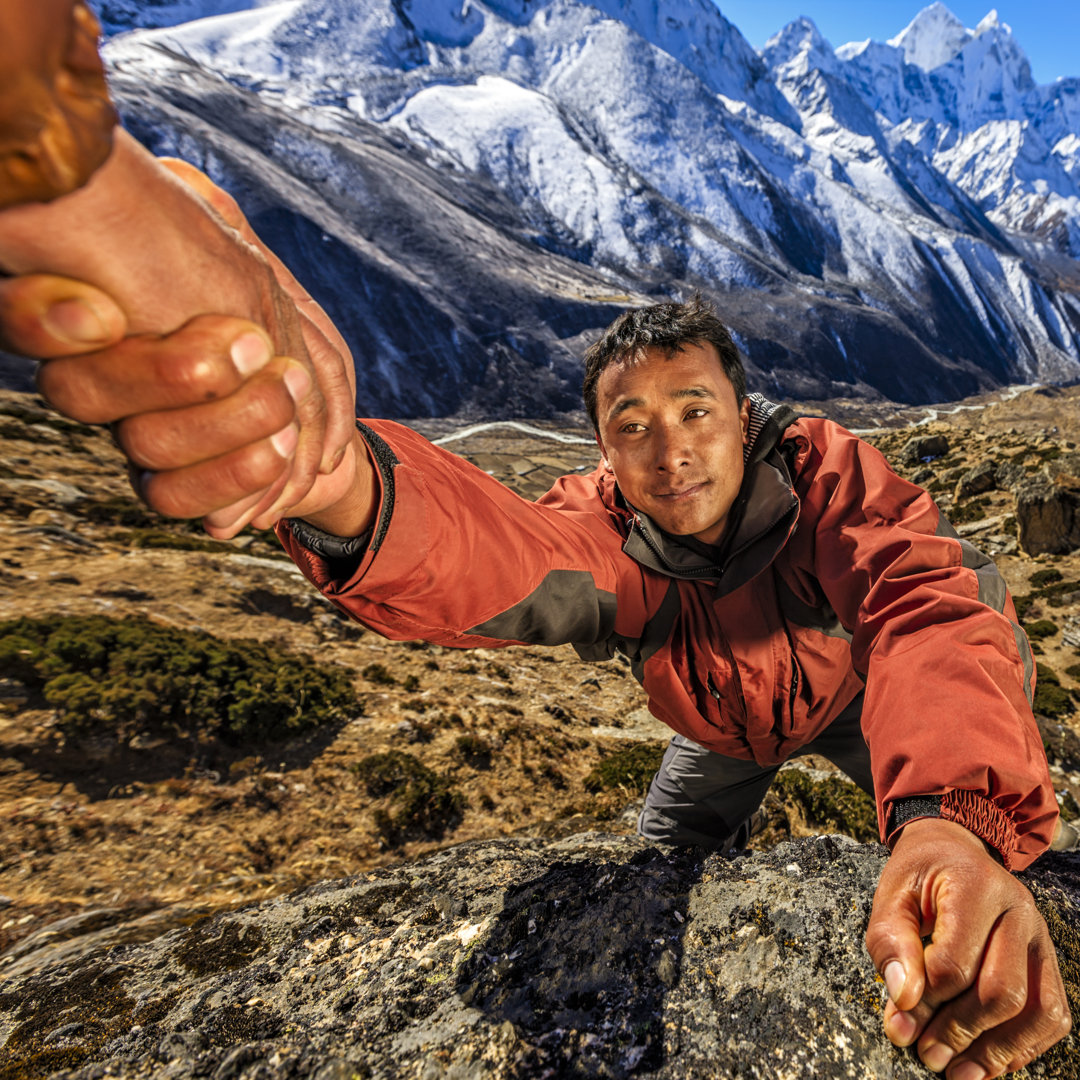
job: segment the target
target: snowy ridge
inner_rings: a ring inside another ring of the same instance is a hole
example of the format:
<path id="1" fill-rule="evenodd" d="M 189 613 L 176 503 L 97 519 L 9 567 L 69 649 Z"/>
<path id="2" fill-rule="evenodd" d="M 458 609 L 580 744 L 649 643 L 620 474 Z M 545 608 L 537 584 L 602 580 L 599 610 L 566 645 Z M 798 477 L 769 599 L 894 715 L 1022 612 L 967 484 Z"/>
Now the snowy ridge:
<path id="1" fill-rule="evenodd" d="M 889 42 L 850 43 L 834 50 L 808 19 L 797 20 L 772 38 L 759 55 L 708 0 L 364 0 L 285 0 L 264 4 L 177 2 L 146 6 L 156 21 L 187 6 L 213 18 L 117 36 L 105 48 L 118 87 L 154 87 L 193 108 L 192 74 L 226 80 L 245 100 L 288 115 L 297 125 L 260 152 L 296 177 L 326 176 L 345 202 L 356 201 L 344 156 L 330 153 L 319 139 L 351 139 L 368 124 L 454 185 L 491 186 L 530 244 L 606 276 L 613 293 L 704 290 L 717 298 L 765 389 L 798 396 L 883 393 L 900 401 L 956 397 L 1005 382 L 1055 381 L 1080 375 L 1080 78 L 1038 87 L 1021 48 L 994 12 L 968 30 L 940 2 L 931 5 Z M 167 124 L 153 130 L 169 147 L 184 144 L 182 134 Z M 384 252 L 384 261 L 410 276 L 407 259 Z M 403 388 L 395 367 L 384 376 Z M 341 204 L 345 223 L 358 213 Z"/>

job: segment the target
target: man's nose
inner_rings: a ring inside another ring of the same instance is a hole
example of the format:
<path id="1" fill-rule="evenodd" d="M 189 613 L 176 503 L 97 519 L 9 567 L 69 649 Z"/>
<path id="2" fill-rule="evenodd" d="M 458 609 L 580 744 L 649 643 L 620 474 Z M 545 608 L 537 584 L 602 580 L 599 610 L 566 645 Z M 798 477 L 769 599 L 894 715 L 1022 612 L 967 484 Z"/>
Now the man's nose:
<path id="1" fill-rule="evenodd" d="M 658 430 L 655 445 L 655 466 L 658 471 L 665 472 L 673 472 L 688 464 L 691 456 L 688 441 L 685 436 L 677 427 L 662 427 Z"/>

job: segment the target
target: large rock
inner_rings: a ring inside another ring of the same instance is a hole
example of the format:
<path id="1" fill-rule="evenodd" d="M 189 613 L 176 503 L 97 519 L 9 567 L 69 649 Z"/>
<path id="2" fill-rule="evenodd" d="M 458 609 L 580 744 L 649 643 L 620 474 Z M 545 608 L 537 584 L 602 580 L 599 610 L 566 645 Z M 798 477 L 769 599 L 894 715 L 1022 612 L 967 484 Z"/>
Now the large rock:
<path id="1" fill-rule="evenodd" d="M 1018 533 L 1021 545 L 1028 554 L 1066 554 L 1080 547 L 1080 452 L 1063 455 L 1047 463 L 1041 472 L 1016 488 Z"/>
<path id="2" fill-rule="evenodd" d="M 930 436 L 914 436 L 907 440 L 900 453 L 900 459 L 903 464 L 911 466 L 941 457 L 949 452 L 949 442 L 946 436 L 938 434 Z"/>
<path id="3" fill-rule="evenodd" d="M 559 1077 L 741 1078 L 923 1080 L 928 1075 L 910 1052 L 894 1049 L 881 1034 L 883 988 L 861 944 L 885 850 L 830 836 L 783 844 L 771 852 L 728 861 L 691 852 L 661 851 L 637 839 L 589 834 L 558 842 L 522 839 L 468 843 L 409 865 L 330 883 L 182 928 L 145 943 L 109 946 L 108 934 L 24 954 L 8 972 L 0 997 L 1 1076 L 212 1078 L 522 1078 Z M 1080 1013 L 1080 856 L 1045 857 L 1028 879 L 1055 935 L 1074 1006 Z M 1080 1078 L 1075 1037 L 1043 1057 L 1038 1075 Z"/>

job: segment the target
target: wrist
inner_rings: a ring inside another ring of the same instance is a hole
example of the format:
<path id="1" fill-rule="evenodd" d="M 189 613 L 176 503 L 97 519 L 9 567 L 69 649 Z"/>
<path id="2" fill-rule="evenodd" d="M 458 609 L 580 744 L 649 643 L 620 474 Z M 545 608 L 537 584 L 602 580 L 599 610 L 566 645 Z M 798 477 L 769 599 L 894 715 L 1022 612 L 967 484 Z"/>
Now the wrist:
<path id="1" fill-rule="evenodd" d="M 988 855 L 997 862 L 1001 862 L 1001 855 L 980 837 L 959 823 L 945 819 L 928 817 L 915 819 L 902 826 L 893 842 L 893 852 L 897 854 L 916 847 L 930 847 L 962 844 L 974 852 Z"/>
<path id="2" fill-rule="evenodd" d="M 329 475 L 319 479 L 311 496 L 290 510 L 289 517 L 299 519 L 318 530 L 333 537 L 348 538 L 358 537 L 370 530 L 378 514 L 381 493 L 370 462 L 366 444 L 358 431 L 354 430 L 340 465 Z"/>

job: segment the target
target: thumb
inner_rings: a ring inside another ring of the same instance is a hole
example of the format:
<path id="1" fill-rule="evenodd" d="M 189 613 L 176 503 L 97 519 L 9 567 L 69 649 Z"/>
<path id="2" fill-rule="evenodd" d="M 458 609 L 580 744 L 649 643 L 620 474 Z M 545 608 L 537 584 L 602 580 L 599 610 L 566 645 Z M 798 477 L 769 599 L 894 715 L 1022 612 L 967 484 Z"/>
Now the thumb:
<path id="1" fill-rule="evenodd" d="M 49 274 L 32 274 L 0 280 L 0 345 L 12 352 L 41 359 L 49 359 L 95 351 L 123 338 L 126 331 L 126 318 L 120 307 L 105 292 L 82 282 Z"/>
<path id="2" fill-rule="evenodd" d="M 889 997 L 899 1011 L 913 1010 L 923 996 L 926 980 L 921 932 L 922 928 L 920 891 L 898 883 L 887 867 L 876 892 L 871 917 L 866 934 L 866 947 L 875 966 L 884 979 Z"/>

